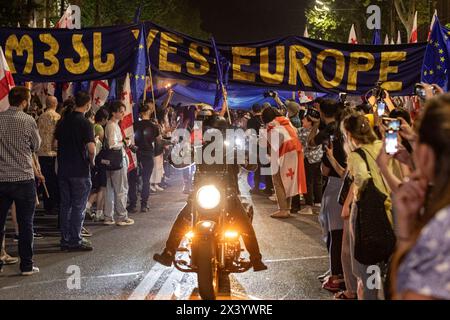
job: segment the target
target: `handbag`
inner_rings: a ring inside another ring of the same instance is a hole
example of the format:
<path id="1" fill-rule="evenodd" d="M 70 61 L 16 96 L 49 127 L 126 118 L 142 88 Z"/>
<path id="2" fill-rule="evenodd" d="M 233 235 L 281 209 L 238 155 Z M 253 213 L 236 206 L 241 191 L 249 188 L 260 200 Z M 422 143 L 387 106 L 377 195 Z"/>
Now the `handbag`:
<path id="1" fill-rule="evenodd" d="M 123 168 L 123 156 L 122 149 L 111 149 L 107 146 L 107 142 L 106 131 L 104 141 L 102 148 L 97 156 L 99 165 L 104 167 L 106 170 L 111 171 L 115 171 L 119 170 Z"/>
<path id="2" fill-rule="evenodd" d="M 354 151 L 359 154 L 365 162 L 369 173 L 370 178 L 360 195 L 360 199 L 356 202 L 357 208 L 355 231 L 354 256 L 357 261 L 365 265 L 373 265 L 384 261 L 388 261 L 395 249 L 396 239 L 394 231 L 388 219 L 385 207 L 385 201 L 388 197 L 380 191 L 375 185 L 370 170 L 366 154 L 363 150 L 359 149 Z"/>

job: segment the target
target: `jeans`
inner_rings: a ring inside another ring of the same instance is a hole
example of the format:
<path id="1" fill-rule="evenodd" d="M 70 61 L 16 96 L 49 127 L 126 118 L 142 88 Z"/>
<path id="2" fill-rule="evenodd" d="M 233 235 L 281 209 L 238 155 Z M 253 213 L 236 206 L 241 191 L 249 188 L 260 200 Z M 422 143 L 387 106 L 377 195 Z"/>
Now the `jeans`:
<path id="1" fill-rule="evenodd" d="M 61 246 L 77 247 L 82 243 L 81 231 L 84 219 L 86 206 L 89 194 L 91 190 L 92 183 L 90 177 L 75 178 L 63 177 L 59 176 L 60 199 L 61 197 L 60 212 Z"/>
<path id="2" fill-rule="evenodd" d="M 304 162 L 305 166 L 306 179 L 307 183 L 307 193 L 305 196 L 305 204 L 311 206 L 315 203 L 320 203 L 322 198 L 322 176 L 320 168 L 321 163 L 310 164 L 306 158 L 305 158 Z"/>
<path id="3" fill-rule="evenodd" d="M 20 260 L 20 270 L 23 272 L 31 271 L 33 267 L 33 221 L 36 202 L 36 188 L 34 179 L 29 181 L 15 182 L 0 182 L 0 239 L 3 239 L 7 214 L 13 202 L 15 203 L 16 207 L 18 227 L 19 227 L 19 240 L 18 245 Z"/>
<path id="4" fill-rule="evenodd" d="M 142 178 L 141 206 L 141 208 L 147 207 L 150 190 L 150 179 L 153 169 L 154 164 L 153 161 L 153 157 L 152 153 L 147 154 L 143 153 L 138 153 L 137 156 L 138 163 L 139 173 Z M 129 195 L 130 207 L 136 207 L 137 199 L 138 174 L 137 170 L 133 170 L 128 174 L 129 184 Z"/>
<path id="5" fill-rule="evenodd" d="M 56 166 L 56 157 L 50 157 L 41 156 L 39 159 L 39 163 L 41 167 L 42 173 L 45 178 L 48 191 L 50 197 L 48 198 L 44 192 L 44 197 L 43 201 L 45 210 L 48 211 L 59 208 L 60 196 L 59 198 L 58 177 L 57 179 L 55 164 Z"/>

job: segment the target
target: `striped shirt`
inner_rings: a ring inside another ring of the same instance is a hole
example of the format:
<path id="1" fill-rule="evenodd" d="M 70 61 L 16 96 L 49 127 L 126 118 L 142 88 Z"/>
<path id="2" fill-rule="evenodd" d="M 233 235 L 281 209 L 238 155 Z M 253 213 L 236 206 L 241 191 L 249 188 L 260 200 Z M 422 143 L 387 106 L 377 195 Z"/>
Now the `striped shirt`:
<path id="1" fill-rule="evenodd" d="M 39 149 L 41 141 L 35 120 L 18 108 L 12 106 L 7 110 L 0 113 L 0 182 L 16 182 L 34 180 L 34 173 L 32 163 L 32 154 Z"/>

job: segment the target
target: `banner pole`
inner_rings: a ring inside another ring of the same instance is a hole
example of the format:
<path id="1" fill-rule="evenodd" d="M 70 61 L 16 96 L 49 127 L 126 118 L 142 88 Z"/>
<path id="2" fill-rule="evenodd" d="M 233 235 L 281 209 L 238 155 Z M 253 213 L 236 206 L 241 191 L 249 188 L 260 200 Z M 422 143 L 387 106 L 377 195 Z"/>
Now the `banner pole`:
<path id="1" fill-rule="evenodd" d="M 154 105 L 154 116 L 156 121 L 157 121 L 156 110 L 156 105 L 154 93 L 153 81 L 151 67 L 149 64 L 149 69 L 150 83 L 152 96 L 152 100 Z"/>

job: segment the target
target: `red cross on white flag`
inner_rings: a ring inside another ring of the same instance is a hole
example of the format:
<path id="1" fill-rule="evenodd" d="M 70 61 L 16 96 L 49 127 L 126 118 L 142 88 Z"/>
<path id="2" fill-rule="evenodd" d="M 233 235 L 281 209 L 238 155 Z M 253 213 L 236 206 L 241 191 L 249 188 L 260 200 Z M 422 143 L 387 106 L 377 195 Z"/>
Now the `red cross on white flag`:
<path id="1" fill-rule="evenodd" d="M 0 112 L 4 111 L 9 108 L 8 94 L 11 88 L 15 86 L 13 78 L 5 58 L 2 47 L 0 45 Z"/>
<path id="2" fill-rule="evenodd" d="M 129 74 L 127 74 L 123 87 L 121 95 L 121 101 L 126 107 L 124 119 L 121 121 L 120 125 L 122 133 L 125 137 L 130 139 L 131 144 L 134 144 L 133 114 L 132 105 L 132 100 Z M 136 154 L 127 149 L 127 154 L 129 163 L 128 172 L 136 168 L 137 161 Z"/>
<path id="3" fill-rule="evenodd" d="M 104 105 L 108 98 L 110 89 L 108 84 L 108 80 L 94 80 L 96 81 L 91 81 L 91 85 L 90 92 L 92 103 L 92 108 L 95 113 L 100 107 Z"/>

